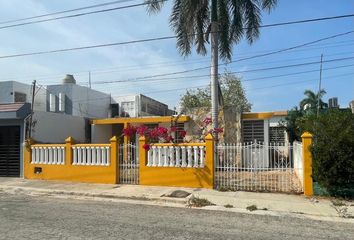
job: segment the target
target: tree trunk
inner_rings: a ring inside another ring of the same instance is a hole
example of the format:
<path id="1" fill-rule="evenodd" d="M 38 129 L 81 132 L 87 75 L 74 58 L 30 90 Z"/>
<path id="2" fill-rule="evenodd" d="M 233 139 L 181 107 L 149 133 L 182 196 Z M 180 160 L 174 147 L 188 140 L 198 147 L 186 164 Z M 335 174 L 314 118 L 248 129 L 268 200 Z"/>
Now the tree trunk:
<path id="1" fill-rule="evenodd" d="M 212 124 L 214 129 L 219 127 L 218 126 L 218 119 L 219 111 L 218 106 L 219 102 L 218 95 L 218 34 L 219 28 L 217 20 L 217 2 L 218 1 L 214 0 L 212 1 L 211 28 L 211 104 Z M 213 134 L 216 135 L 218 134 Z"/>

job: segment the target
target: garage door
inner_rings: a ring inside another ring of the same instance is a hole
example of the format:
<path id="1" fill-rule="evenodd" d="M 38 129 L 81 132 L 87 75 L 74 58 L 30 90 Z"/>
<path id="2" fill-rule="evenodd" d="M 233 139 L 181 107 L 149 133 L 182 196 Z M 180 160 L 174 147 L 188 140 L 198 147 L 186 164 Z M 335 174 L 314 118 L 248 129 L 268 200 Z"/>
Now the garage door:
<path id="1" fill-rule="evenodd" d="M 0 126 L 0 177 L 19 177 L 20 175 L 20 126 Z"/>

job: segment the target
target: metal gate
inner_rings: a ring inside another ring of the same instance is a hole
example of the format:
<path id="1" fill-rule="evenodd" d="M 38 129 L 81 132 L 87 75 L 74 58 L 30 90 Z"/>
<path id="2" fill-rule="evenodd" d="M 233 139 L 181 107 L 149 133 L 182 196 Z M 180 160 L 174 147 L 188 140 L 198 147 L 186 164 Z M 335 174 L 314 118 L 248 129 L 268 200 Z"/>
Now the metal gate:
<path id="1" fill-rule="evenodd" d="M 266 144 L 254 142 L 256 143 L 230 144 L 221 144 L 217 145 L 218 156 L 215 163 L 216 188 L 220 189 L 231 190 L 256 191 L 277 192 L 302 192 L 302 185 L 298 176 L 297 171 L 294 167 L 294 161 L 301 161 L 301 158 L 295 157 L 299 154 L 298 147 L 294 150 L 291 144 L 266 143 Z"/>
<path id="2" fill-rule="evenodd" d="M 139 156 L 138 149 L 135 144 L 131 143 L 127 144 L 121 144 L 119 147 L 119 183 L 122 184 L 139 184 Z"/>
<path id="3" fill-rule="evenodd" d="M 19 177 L 20 175 L 20 126 L 1 126 L 0 129 L 0 177 Z"/>

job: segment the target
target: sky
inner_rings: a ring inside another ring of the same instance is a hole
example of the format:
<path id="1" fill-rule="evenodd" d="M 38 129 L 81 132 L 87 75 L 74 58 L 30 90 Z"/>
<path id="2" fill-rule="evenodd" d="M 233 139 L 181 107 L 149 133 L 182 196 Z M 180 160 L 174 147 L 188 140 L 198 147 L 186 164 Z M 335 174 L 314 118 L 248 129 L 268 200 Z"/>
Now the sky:
<path id="1" fill-rule="evenodd" d="M 47 85 L 60 83 L 65 74 L 73 74 L 79 85 L 88 86 L 89 71 L 93 89 L 109 93 L 114 97 L 141 93 L 167 104 L 172 109 L 178 106 L 181 95 L 189 88 L 205 86 L 210 82 L 208 69 L 132 82 L 136 78 L 143 78 L 148 76 L 178 72 L 210 66 L 210 55 L 201 56 L 194 53 L 185 58 L 181 56 L 176 48 L 175 39 L 66 52 L 13 58 L 1 58 L 1 56 L 24 53 L 136 40 L 175 35 L 169 26 L 168 19 L 172 9 L 170 0 L 159 14 L 149 15 L 143 6 L 54 21 L 1 29 L 6 23 L 0 25 L 0 81 L 17 81 L 30 84 L 35 78 L 40 85 Z M 350 101 L 354 99 L 354 33 L 293 50 L 255 59 L 229 63 L 220 62 L 219 72 L 229 71 L 234 72 L 241 78 L 247 97 L 252 104 L 252 111 L 271 111 L 291 109 L 300 102 L 306 89 L 318 92 L 320 64 L 314 64 L 281 68 L 276 67 L 319 61 L 323 53 L 322 87 L 326 90 L 325 101 L 332 97 L 338 97 L 340 107 L 347 107 Z M 298 45 L 334 35 L 354 30 L 354 17 L 334 20 L 260 29 L 260 38 L 251 45 L 243 40 L 233 48 L 233 60 L 252 56 Z M 349 14 L 354 14 L 354 0 L 339 0 L 335 1 L 321 0 L 279 0 L 277 7 L 269 14 L 263 11 L 261 23 L 265 24 Z M 0 22 L 92 5 L 104 2 L 96 0 L 57 0 L 45 1 L 23 0 L 0 0 Z M 122 6 L 143 2 L 141 0 L 122 3 L 113 6 Z M 120 82 L 102 84 L 101 81 L 124 81 Z M 264 68 L 277 68 L 272 70 L 264 70 Z M 114 5 L 96 9 L 109 8 Z M 350 58 L 345 60 L 332 60 Z"/>

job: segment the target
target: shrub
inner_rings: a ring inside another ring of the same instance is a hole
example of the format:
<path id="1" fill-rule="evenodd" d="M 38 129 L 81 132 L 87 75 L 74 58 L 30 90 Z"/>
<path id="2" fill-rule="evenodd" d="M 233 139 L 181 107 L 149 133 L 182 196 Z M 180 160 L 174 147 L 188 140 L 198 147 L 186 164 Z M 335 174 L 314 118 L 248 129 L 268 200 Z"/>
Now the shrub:
<path id="1" fill-rule="evenodd" d="M 342 189 L 353 189 L 354 185 L 354 115 L 348 111 L 332 110 L 317 117 L 313 116 L 309 117 L 304 125 L 309 131 L 313 133 L 313 143 L 311 147 L 311 151 L 313 156 L 313 169 L 314 179 L 323 187 L 327 189 L 329 193 L 335 195 L 343 193 Z"/>

